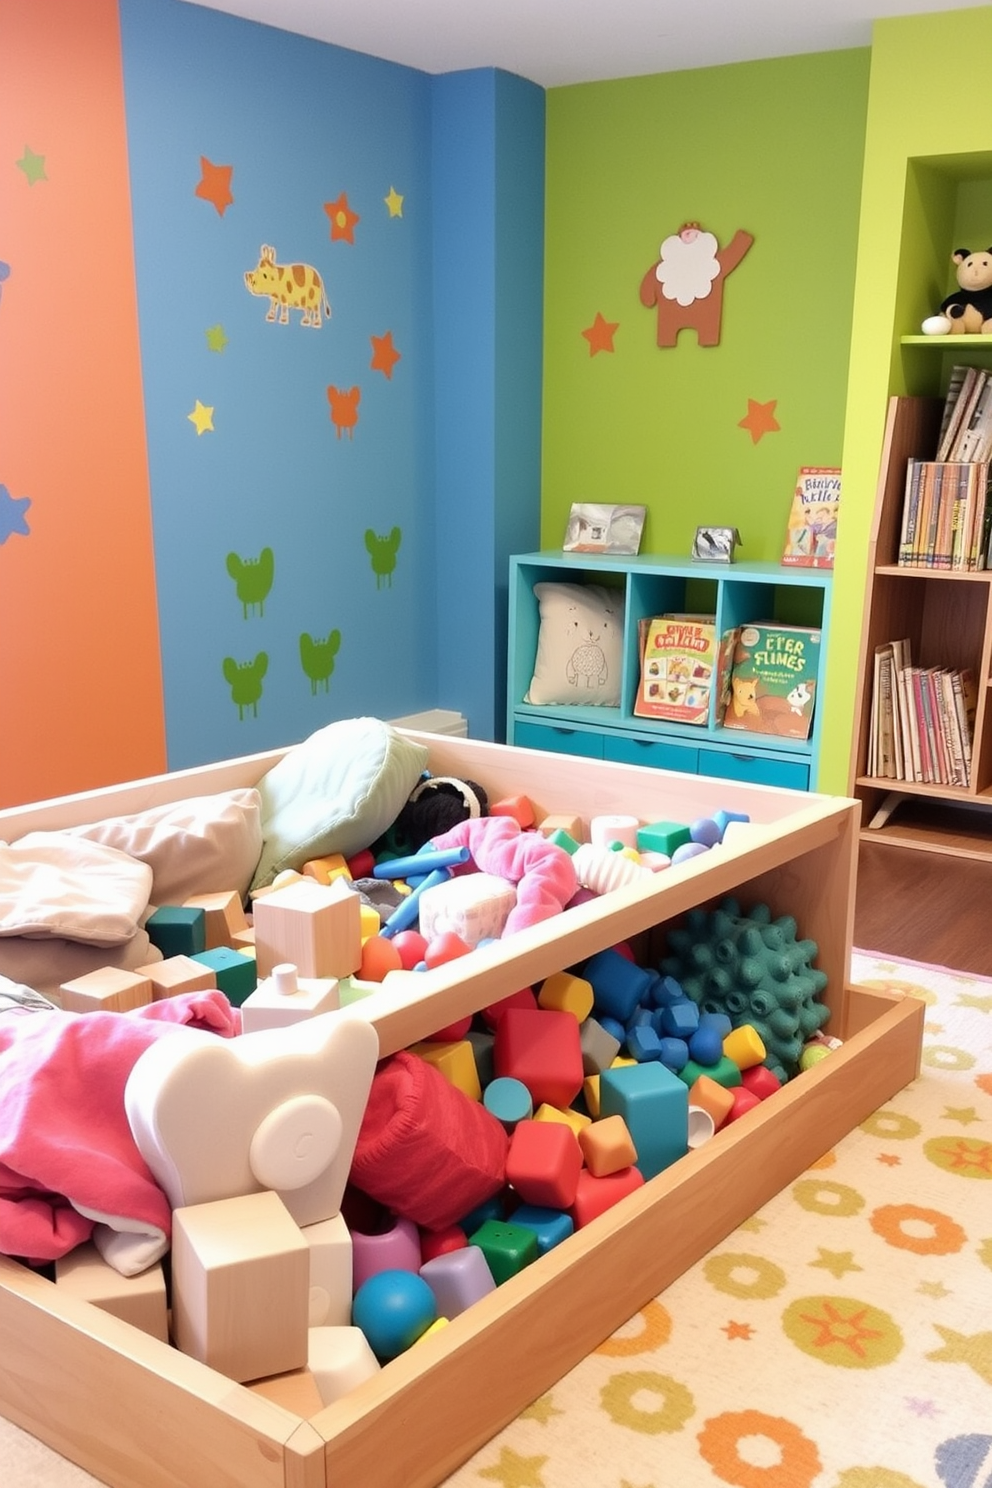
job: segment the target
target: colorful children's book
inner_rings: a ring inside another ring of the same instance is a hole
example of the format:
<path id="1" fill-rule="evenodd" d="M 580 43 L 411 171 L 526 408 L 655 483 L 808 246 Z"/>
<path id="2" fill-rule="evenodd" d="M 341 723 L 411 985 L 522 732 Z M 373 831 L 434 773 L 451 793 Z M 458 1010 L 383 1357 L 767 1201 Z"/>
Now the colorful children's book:
<path id="1" fill-rule="evenodd" d="M 821 635 L 819 629 L 770 623 L 744 624 L 740 629 L 734 650 L 729 699 L 723 713 L 723 725 L 727 728 L 806 740 L 811 729 L 819 667 Z"/>
<path id="2" fill-rule="evenodd" d="M 642 651 L 641 681 L 633 711 L 637 716 L 662 719 L 703 726 L 708 724 L 716 658 L 715 616 L 670 613 L 652 618 L 647 623 Z"/>
<path id="3" fill-rule="evenodd" d="M 835 467 L 801 467 L 798 473 L 788 520 L 786 538 L 782 559 L 783 565 L 833 568 L 841 490 L 841 470 Z"/>

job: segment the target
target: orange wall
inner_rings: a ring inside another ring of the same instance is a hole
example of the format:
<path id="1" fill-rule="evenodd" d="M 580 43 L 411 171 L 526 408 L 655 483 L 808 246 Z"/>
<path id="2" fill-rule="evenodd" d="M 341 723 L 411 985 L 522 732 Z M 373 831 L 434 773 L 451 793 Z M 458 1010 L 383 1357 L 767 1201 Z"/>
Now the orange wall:
<path id="1" fill-rule="evenodd" d="M 0 482 L 15 502 L 31 501 L 24 511 L 30 534 L 12 532 L 0 545 L 0 807 L 165 770 L 165 735 L 133 259 L 117 0 L 4 0 L 0 17 L 0 258 L 11 270 L 0 288 Z M 31 182 L 21 165 L 27 151 L 44 158 L 44 178 Z"/>

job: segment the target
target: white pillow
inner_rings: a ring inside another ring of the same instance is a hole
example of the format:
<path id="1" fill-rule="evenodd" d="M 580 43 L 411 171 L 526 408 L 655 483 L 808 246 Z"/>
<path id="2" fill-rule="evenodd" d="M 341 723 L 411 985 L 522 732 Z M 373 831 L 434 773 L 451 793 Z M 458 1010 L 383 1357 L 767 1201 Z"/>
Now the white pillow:
<path id="1" fill-rule="evenodd" d="M 106 967 L 134 971 L 163 959 L 161 951 L 151 943 L 146 930 L 140 929 L 130 940 L 113 947 L 104 947 L 66 939 L 31 939 L 20 935 L 0 939 L 0 975 L 37 991 L 57 1006 L 61 1006 L 61 985 Z"/>
<path id="2" fill-rule="evenodd" d="M 540 608 L 540 628 L 534 672 L 524 702 L 540 705 L 620 706 L 623 634 L 623 592 L 596 585 L 544 582 L 533 585 Z"/>
<path id="3" fill-rule="evenodd" d="M 35 832 L 27 835 L 11 845 L 0 843 L 0 937 L 59 938 L 80 941 L 104 947 L 122 944 L 134 937 L 148 904 L 152 881 L 151 868 L 117 849 L 56 832 Z"/>
<path id="4" fill-rule="evenodd" d="M 152 902 L 158 906 L 178 906 L 198 894 L 235 890 L 243 900 L 262 851 L 261 798 L 255 788 L 241 788 L 215 794 L 184 799 L 127 816 L 114 817 L 68 829 L 73 835 L 114 847 L 149 865 L 153 873 Z"/>
<path id="5" fill-rule="evenodd" d="M 402 736 L 391 725 L 372 717 L 333 722 L 292 748 L 257 784 L 262 800 L 263 851 L 250 887 L 265 887 L 284 868 L 300 869 L 309 859 L 338 852 L 347 858 L 370 845 L 391 826 L 426 768 L 428 748 Z"/>

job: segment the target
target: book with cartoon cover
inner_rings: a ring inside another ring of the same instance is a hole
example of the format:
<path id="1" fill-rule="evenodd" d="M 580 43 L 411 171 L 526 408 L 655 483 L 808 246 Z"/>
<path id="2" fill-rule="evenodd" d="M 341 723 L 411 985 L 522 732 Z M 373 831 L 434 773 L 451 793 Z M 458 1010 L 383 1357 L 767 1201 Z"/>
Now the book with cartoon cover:
<path id="1" fill-rule="evenodd" d="M 820 657 L 821 631 L 815 628 L 768 623 L 742 624 L 737 635 L 733 653 L 729 698 L 723 711 L 723 727 L 796 739 L 808 739 L 811 730 Z"/>
<path id="2" fill-rule="evenodd" d="M 787 526 L 786 537 L 781 561 L 785 565 L 833 569 L 841 488 L 841 470 L 836 467 L 801 467 L 797 476 Z"/>
<path id="3" fill-rule="evenodd" d="M 715 615 L 666 613 L 647 621 L 642 652 L 641 680 L 633 710 L 637 716 L 704 726 L 708 724 L 716 658 L 716 634 Z"/>

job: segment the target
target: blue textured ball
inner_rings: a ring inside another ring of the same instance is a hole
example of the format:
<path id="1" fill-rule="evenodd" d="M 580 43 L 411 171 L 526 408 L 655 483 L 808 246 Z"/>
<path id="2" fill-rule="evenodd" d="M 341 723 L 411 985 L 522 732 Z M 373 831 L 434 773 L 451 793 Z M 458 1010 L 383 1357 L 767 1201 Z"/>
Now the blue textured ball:
<path id="1" fill-rule="evenodd" d="M 352 1321 L 364 1334 L 374 1354 L 381 1360 L 392 1359 L 408 1349 L 437 1319 L 437 1307 L 434 1294 L 428 1283 L 416 1273 L 399 1270 L 386 1270 L 373 1275 L 360 1286 L 353 1299 Z"/>

